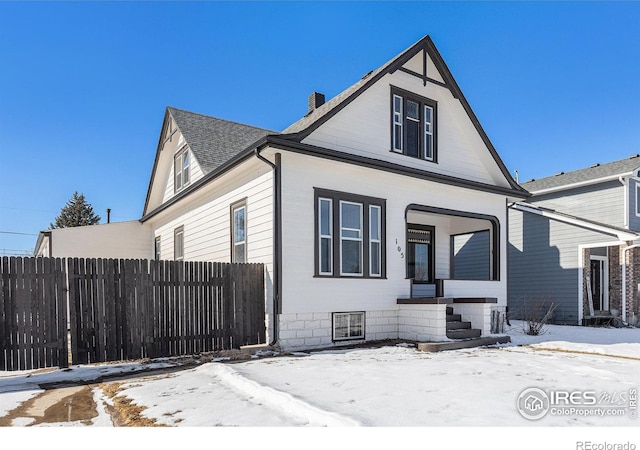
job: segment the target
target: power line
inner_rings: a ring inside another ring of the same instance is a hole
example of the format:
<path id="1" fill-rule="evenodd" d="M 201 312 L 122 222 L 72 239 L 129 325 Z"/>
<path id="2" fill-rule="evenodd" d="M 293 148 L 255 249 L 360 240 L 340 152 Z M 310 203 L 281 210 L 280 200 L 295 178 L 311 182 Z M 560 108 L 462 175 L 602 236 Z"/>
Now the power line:
<path id="1" fill-rule="evenodd" d="M 0 231 L 0 234 L 4 234 L 19 235 L 36 236 L 39 234 L 27 233 L 20 232 L 4 231 Z"/>

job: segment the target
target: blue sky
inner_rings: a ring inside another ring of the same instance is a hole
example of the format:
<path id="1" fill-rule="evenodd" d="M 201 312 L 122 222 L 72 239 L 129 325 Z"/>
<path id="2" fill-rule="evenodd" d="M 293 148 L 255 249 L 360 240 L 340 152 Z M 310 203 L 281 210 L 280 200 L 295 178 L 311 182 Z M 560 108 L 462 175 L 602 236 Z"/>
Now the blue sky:
<path id="1" fill-rule="evenodd" d="M 82 193 L 106 222 L 106 208 L 112 208 L 111 221 L 136 220 L 141 215 L 166 105 L 280 131 L 305 114 L 308 93 L 319 91 L 331 98 L 429 33 L 509 170 L 518 170 L 522 181 L 623 158 L 640 152 L 640 2 L 430 2 L 337 2 L 216 2 L 121 1 L 109 2 L 1 2 L 0 10 L 0 255 L 33 249 L 38 231 L 46 229 L 75 190 Z"/>

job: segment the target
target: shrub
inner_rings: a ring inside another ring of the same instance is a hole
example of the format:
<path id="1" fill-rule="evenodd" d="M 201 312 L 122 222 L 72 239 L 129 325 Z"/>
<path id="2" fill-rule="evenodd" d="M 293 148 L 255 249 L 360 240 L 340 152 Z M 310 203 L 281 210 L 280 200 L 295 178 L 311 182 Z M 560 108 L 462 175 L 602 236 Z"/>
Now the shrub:
<path id="1" fill-rule="evenodd" d="M 542 334 L 546 331 L 546 325 L 550 322 L 553 317 L 554 312 L 557 306 L 552 302 L 540 300 L 533 300 L 528 303 L 524 310 L 524 330 L 525 334 L 535 336 Z"/>

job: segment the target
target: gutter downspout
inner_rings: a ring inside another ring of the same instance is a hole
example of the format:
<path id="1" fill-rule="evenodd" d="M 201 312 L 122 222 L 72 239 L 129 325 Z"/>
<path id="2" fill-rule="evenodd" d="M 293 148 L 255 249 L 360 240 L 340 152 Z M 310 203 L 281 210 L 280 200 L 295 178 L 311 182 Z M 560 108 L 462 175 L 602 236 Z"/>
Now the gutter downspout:
<path id="1" fill-rule="evenodd" d="M 282 230 L 281 225 L 282 221 L 281 216 L 281 153 L 275 153 L 275 163 L 268 160 L 260 154 L 261 147 L 256 147 L 255 152 L 256 157 L 270 166 L 273 170 L 274 195 L 273 210 L 273 236 L 274 242 L 273 249 L 274 253 L 273 257 L 274 261 L 273 276 L 273 313 L 274 317 L 273 324 L 273 337 L 268 345 L 272 346 L 276 344 L 278 340 L 278 317 L 281 312 L 282 258 Z"/>
<path id="2" fill-rule="evenodd" d="M 622 318 L 622 322 L 626 322 L 626 280 L 626 252 L 631 249 L 640 247 L 640 244 L 634 244 L 623 249 L 623 255 L 622 278 L 622 306 L 621 304 L 622 312 L 621 310 Z"/>

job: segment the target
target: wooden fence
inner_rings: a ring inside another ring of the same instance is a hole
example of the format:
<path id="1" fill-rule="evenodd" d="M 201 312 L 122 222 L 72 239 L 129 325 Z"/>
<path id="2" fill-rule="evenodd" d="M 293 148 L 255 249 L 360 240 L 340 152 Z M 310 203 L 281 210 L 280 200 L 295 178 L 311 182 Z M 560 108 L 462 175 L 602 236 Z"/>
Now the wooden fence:
<path id="1" fill-rule="evenodd" d="M 2 259 L 0 299 L 0 339 L 2 346 L 0 357 L 0 370 L 18 370 L 99 362 L 184 355 L 232 348 L 265 342 L 264 265 L 258 264 L 100 259 L 6 258 Z"/>

